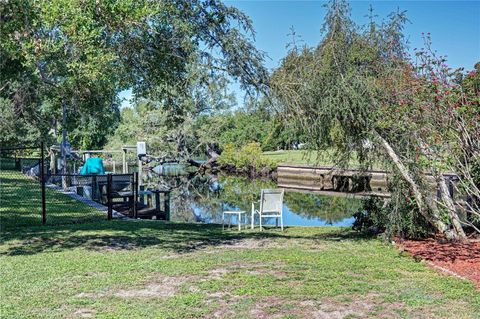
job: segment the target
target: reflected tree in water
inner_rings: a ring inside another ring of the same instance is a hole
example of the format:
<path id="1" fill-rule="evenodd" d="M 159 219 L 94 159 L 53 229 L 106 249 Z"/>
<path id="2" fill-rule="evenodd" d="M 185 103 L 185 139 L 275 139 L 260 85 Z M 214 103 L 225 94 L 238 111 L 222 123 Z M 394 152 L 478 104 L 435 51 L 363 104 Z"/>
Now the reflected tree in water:
<path id="1" fill-rule="evenodd" d="M 323 220 L 328 224 L 332 224 L 343 220 L 352 216 L 357 210 L 361 208 L 361 200 L 350 197 L 346 197 L 328 196 L 315 194 L 292 192 L 287 192 L 285 196 L 285 201 L 290 211 L 308 219 L 317 219 L 319 218 Z"/>
<path id="2" fill-rule="evenodd" d="M 259 200 L 262 189 L 277 188 L 276 183 L 271 180 L 249 178 L 237 176 L 188 174 L 173 176 L 163 176 L 152 173 L 146 185 L 146 189 L 171 189 L 172 220 L 190 222 L 198 221 L 207 222 L 221 222 L 222 210 L 242 210 L 250 212 L 251 202 Z M 285 204 L 288 210 L 292 213 L 311 220 L 320 219 L 331 225 L 352 216 L 354 212 L 361 208 L 361 200 L 349 197 L 337 197 L 314 194 L 291 192 L 287 192 L 285 196 Z"/>

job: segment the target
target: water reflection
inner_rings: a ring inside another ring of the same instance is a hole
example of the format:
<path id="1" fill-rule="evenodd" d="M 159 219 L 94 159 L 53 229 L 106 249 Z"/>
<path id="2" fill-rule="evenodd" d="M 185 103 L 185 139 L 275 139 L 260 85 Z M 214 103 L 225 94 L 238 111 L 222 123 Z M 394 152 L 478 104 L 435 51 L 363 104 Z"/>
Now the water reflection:
<path id="1" fill-rule="evenodd" d="M 151 172 L 147 178 L 145 185 L 147 189 L 166 188 L 172 189 L 171 198 L 171 218 L 175 221 L 217 223 L 221 223 L 223 210 L 246 210 L 249 216 L 251 206 L 251 202 L 259 199 L 261 189 L 270 188 L 277 188 L 276 183 L 270 180 L 252 179 L 243 177 L 219 175 L 207 175 L 189 174 L 173 176 L 165 176 Z M 350 226 L 353 222 L 352 214 L 360 208 L 361 203 L 359 199 L 286 191 L 284 205 L 284 224 L 292 226 L 321 226 L 325 225 L 342 226 Z M 272 220 L 266 223 L 271 224 L 276 221 Z"/>

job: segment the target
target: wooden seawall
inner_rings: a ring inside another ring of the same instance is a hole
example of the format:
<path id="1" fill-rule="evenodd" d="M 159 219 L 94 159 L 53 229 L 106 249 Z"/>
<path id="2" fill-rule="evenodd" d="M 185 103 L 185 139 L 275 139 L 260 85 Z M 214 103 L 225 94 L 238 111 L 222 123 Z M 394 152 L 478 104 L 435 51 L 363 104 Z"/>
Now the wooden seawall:
<path id="1" fill-rule="evenodd" d="M 373 195 L 385 197 L 389 196 L 387 191 L 388 175 L 387 171 L 375 170 L 366 172 L 356 169 L 340 169 L 332 167 L 322 166 L 292 165 L 279 165 L 277 169 L 278 186 L 285 188 L 313 191 L 352 193 L 360 195 Z"/>
<path id="2" fill-rule="evenodd" d="M 309 191 L 324 192 L 330 192 L 368 196 L 390 197 L 387 187 L 390 173 L 383 170 L 373 170 L 365 171 L 357 169 L 341 169 L 329 166 L 288 165 L 278 165 L 277 172 L 278 186 L 283 188 Z M 432 193 L 438 195 L 436 182 L 432 174 L 425 174 L 426 180 Z M 444 177 L 449 181 L 450 196 L 453 196 L 453 184 L 459 177 L 453 173 L 443 173 Z"/>

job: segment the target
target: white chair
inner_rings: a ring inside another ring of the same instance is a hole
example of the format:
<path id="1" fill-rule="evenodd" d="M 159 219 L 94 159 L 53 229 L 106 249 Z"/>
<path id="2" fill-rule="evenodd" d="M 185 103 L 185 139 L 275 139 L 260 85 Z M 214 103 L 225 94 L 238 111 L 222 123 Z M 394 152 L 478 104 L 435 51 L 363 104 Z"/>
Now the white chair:
<path id="1" fill-rule="evenodd" d="M 278 228 L 278 219 L 280 219 L 281 230 L 283 231 L 283 203 L 284 189 L 262 189 L 261 192 L 261 198 L 259 202 L 259 206 L 257 210 L 254 203 L 256 202 L 252 202 L 251 221 L 251 229 L 254 229 L 254 224 L 255 214 L 259 214 L 259 220 L 260 230 L 262 230 L 262 218 L 276 218 L 276 224 Z"/>

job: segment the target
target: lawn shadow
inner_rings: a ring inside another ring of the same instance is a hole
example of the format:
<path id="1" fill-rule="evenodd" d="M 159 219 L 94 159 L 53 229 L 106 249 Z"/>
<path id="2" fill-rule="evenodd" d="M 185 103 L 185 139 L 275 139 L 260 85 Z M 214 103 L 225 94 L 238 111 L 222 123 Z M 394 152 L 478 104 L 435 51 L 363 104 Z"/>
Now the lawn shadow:
<path id="1" fill-rule="evenodd" d="M 270 239 L 292 239 L 338 241 L 347 240 L 367 240 L 373 238 L 364 234 L 344 229 L 336 230 L 321 231 L 305 235 L 299 235 L 294 231 L 290 232 L 288 226 L 284 232 L 274 230 L 237 232 L 233 231 L 222 231 L 222 225 L 193 223 L 172 223 L 157 221 L 104 221 L 81 224 L 20 228 L 14 231 L 3 232 L 1 238 L 6 244 L 0 255 L 30 255 L 45 252 L 57 252 L 70 249 L 83 248 L 87 250 L 98 251 L 132 250 L 153 247 L 176 253 L 186 253 L 210 247 L 236 245 L 240 240 L 251 239 L 255 240 Z"/>
<path id="2" fill-rule="evenodd" d="M 30 255 L 40 253 L 45 251 L 56 252 L 80 247 L 88 250 L 107 251 L 140 249 L 153 246 L 176 253 L 185 253 L 204 248 L 231 244 L 239 240 L 249 238 L 271 238 L 285 235 L 268 232 L 239 232 L 223 231 L 220 225 L 205 224 L 171 223 L 147 221 L 104 221 L 93 223 L 26 228 L 2 233 L 2 243 L 12 241 L 0 255 Z"/>
<path id="3" fill-rule="evenodd" d="M 341 229 L 343 230 L 338 230 L 316 234 L 310 237 L 312 239 L 328 241 L 343 241 L 347 240 L 352 241 L 363 241 L 372 240 L 378 238 L 374 234 L 366 232 L 361 232 L 349 229 Z"/>

